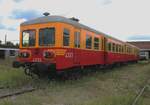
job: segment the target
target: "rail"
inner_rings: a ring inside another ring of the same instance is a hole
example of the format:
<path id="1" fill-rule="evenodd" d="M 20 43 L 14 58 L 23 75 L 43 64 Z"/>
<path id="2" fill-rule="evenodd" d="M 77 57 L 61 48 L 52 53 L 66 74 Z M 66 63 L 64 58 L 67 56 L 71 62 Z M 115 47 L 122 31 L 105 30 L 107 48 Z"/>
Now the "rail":
<path id="1" fill-rule="evenodd" d="M 27 93 L 32 92 L 36 90 L 35 88 L 25 88 L 27 89 L 20 90 L 13 92 L 5 94 L 3 94 L 1 95 L 0 93 L 0 99 L 8 98 L 9 97 L 21 95 Z"/>

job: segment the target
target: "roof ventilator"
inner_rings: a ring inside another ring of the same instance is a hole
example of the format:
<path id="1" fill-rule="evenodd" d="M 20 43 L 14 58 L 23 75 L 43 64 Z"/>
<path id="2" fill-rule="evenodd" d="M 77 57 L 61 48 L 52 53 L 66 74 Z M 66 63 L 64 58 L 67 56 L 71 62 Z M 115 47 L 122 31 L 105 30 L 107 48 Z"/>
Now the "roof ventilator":
<path id="1" fill-rule="evenodd" d="M 47 12 L 46 12 L 42 14 L 45 16 L 49 16 L 51 14 Z"/>
<path id="2" fill-rule="evenodd" d="M 73 17 L 69 19 L 77 22 L 79 22 L 79 19 L 78 19 L 74 17 Z"/>

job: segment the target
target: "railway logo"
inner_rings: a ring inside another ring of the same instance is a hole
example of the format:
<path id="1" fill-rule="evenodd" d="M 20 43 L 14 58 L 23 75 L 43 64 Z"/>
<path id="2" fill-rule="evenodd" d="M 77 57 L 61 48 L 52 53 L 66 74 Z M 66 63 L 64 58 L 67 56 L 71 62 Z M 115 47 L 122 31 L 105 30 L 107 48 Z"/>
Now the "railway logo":
<path id="1" fill-rule="evenodd" d="M 73 52 L 68 52 L 65 54 L 65 58 L 73 58 Z"/>

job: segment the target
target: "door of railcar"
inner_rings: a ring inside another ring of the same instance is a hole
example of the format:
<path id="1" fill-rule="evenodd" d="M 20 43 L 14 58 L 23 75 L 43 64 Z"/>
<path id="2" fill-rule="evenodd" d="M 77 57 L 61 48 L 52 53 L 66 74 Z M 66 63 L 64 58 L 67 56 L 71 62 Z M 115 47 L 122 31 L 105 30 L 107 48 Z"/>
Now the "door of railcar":
<path id="1" fill-rule="evenodd" d="M 74 65 L 80 65 L 81 57 L 82 54 L 81 53 L 80 46 L 81 48 L 81 33 L 80 29 L 75 29 L 74 34 L 74 56 L 73 61 L 74 59 L 73 63 L 74 61 Z"/>
<path id="2" fill-rule="evenodd" d="M 103 40 L 104 45 L 103 43 L 104 47 L 104 63 L 107 64 L 108 57 L 107 50 L 107 38 L 104 37 L 104 42 Z"/>

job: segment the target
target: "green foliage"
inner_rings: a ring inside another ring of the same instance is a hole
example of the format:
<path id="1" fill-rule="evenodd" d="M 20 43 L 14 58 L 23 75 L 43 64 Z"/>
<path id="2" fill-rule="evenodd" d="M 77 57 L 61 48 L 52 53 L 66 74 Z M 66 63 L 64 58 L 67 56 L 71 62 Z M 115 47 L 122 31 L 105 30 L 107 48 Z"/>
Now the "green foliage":
<path id="1" fill-rule="evenodd" d="M 2 41 L 0 39 L 0 48 L 19 48 L 19 44 L 17 43 L 15 44 L 9 41 L 6 42 L 6 44 L 2 44 Z"/>
<path id="2" fill-rule="evenodd" d="M 70 80 L 62 81 L 43 79 L 39 79 L 35 78 L 33 79 L 25 75 L 22 69 L 13 69 L 8 62 L 0 62 L 3 65 L 0 65 L 0 86 L 10 87 L 8 88 L 10 89 L 14 89 L 29 86 L 36 87 L 39 89 L 31 93 L 27 93 L 19 96 L 6 99 L 2 100 L 0 100 L 0 105 L 131 105 L 131 104 L 137 95 L 139 91 L 143 88 L 143 85 L 145 85 L 146 81 L 149 77 L 150 71 L 150 64 L 148 63 L 141 63 L 129 65 L 122 67 L 115 68 L 111 70 L 108 70 L 105 72 L 100 71 L 89 75 L 84 76 L 78 80 Z M 150 97 L 150 88 L 148 87 L 144 93 L 140 98 L 138 101 L 137 105 L 149 105 L 150 101 L 149 99 Z"/>
<path id="3" fill-rule="evenodd" d="M 14 88 L 20 87 L 27 84 L 31 79 L 31 78 L 26 76 L 24 73 L 22 69 L 16 69 L 12 68 L 12 64 L 11 66 L 12 61 L 6 60 L 8 61 L 0 61 L 0 65 L 1 63 L 0 68 L 0 87 L 13 88 Z"/>

